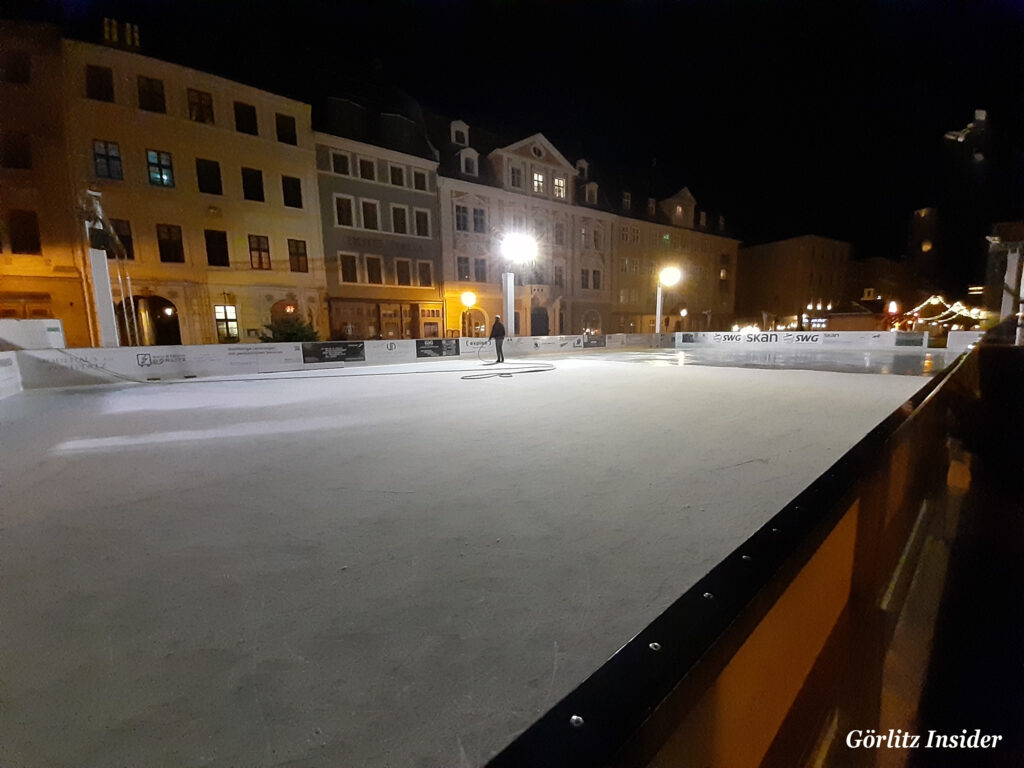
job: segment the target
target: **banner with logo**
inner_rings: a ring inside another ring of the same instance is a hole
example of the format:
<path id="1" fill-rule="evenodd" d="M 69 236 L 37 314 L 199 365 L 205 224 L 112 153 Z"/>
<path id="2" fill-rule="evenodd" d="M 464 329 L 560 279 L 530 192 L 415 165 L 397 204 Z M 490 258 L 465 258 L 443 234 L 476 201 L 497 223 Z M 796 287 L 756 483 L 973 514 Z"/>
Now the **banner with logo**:
<path id="1" fill-rule="evenodd" d="M 415 341 L 417 358 L 428 358 L 454 356 L 459 356 L 460 350 L 459 339 L 419 339 Z"/>
<path id="2" fill-rule="evenodd" d="M 303 363 L 308 364 L 359 361 L 365 361 L 365 352 L 364 341 L 331 341 L 329 342 L 302 342 L 302 351 Z"/>

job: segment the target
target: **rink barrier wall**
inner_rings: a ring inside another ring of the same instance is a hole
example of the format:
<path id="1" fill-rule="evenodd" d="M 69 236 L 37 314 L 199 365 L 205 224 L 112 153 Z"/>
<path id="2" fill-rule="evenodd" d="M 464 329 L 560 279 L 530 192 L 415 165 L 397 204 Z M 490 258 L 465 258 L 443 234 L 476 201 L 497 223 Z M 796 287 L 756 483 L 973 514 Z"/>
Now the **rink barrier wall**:
<path id="1" fill-rule="evenodd" d="M 948 490 L 966 471 L 948 442 L 951 413 L 962 413 L 980 400 L 978 354 L 976 350 L 936 376 L 617 652 L 593 674 L 487 763 L 487 768 L 634 768 L 685 765 L 737 768 L 835 764 L 852 758 L 843 740 L 848 731 L 908 725 L 883 720 L 883 701 L 916 701 L 921 689 L 904 691 L 905 671 L 885 665 L 887 654 L 896 642 L 895 628 L 925 555 L 948 543 L 943 532 L 954 528 Z M 932 631 L 927 627 L 896 655 L 919 655 Z M 929 577 L 942 582 L 946 560 L 928 559 Z M 915 615 L 938 609 L 939 589 L 929 609 L 914 597 Z"/>
<path id="2" fill-rule="evenodd" d="M 984 331 L 950 331 L 947 336 L 946 350 L 948 355 L 947 359 L 952 359 L 956 356 L 966 351 L 979 342 L 984 335 Z"/>
<path id="3" fill-rule="evenodd" d="M 4 398 L 22 391 L 22 382 L 17 357 L 14 352 L 9 351 L 7 352 L 0 352 L 0 399 Z"/>
<path id="4" fill-rule="evenodd" d="M 489 360 L 496 354 L 492 340 L 465 337 L 454 339 L 422 339 L 132 347 L 16 350 L 23 387 L 32 388 L 91 385 L 126 381 L 139 382 L 260 374 L 356 366 L 421 363 L 435 359 L 459 357 Z M 779 347 L 866 349 L 873 348 L 927 348 L 927 335 L 855 332 L 825 332 L 806 335 L 774 332 L 763 338 L 745 339 L 746 334 L 709 333 L 574 335 L 506 338 L 503 352 L 511 358 L 588 349 L 671 347 L 685 349 L 697 345 L 729 349 Z M 964 349 L 975 337 L 963 335 Z"/>
<path id="5" fill-rule="evenodd" d="M 725 332 L 674 332 L 673 345 L 677 348 L 685 348 L 695 345 L 705 345 L 723 348 L 756 349 L 760 348 L 857 349 L 928 348 L 928 332 L 878 332 L 812 330 L 807 331 Z"/>
<path id="6" fill-rule="evenodd" d="M 61 319 L 14 319 L 6 318 L 0 320 L 0 350 L 63 348 L 66 343 Z"/>

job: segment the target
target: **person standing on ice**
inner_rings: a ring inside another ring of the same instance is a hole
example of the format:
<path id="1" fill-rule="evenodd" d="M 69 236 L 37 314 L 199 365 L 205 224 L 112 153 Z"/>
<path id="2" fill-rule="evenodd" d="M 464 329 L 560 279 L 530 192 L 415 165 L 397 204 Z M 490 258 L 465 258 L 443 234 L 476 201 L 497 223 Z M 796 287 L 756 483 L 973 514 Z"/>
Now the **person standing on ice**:
<path id="1" fill-rule="evenodd" d="M 502 324 L 500 315 L 495 315 L 495 319 L 490 334 L 490 339 L 494 340 L 496 348 L 497 356 L 496 362 L 500 363 L 504 362 L 504 357 L 502 347 L 506 332 L 504 325 Z"/>

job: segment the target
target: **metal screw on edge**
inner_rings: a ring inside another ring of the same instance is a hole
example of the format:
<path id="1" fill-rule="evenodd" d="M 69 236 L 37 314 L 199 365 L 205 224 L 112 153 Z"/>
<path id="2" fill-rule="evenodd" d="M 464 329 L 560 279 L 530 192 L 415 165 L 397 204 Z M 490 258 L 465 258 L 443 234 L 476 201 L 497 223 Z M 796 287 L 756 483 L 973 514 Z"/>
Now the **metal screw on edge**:
<path id="1" fill-rule="evenodd" d="M 584 721 L 582 717 L 578 715 L 572 715 L 570 718 L 570 725 L 577 728 L 584 726 Z"/>
<path id="2" fill-rule="evenodd" d="M 742 555 L 741 559 L 745 561 L 751 561 L 752 559 L 752 557 L 748 555 Z"/>
<path id="3" fill-rule="evenodd" d="M 653 642 L 649 644 L 649 648 L 654 651 L 660 651 L 661 649 L 661 645 L 657 642 Z"/>
<path id="4" fill-rule="evenodd" d="M 709 592 L 705 592 L 702 596 L 706 599 L 714 599 L 714 595 L 713 594 Z"/>

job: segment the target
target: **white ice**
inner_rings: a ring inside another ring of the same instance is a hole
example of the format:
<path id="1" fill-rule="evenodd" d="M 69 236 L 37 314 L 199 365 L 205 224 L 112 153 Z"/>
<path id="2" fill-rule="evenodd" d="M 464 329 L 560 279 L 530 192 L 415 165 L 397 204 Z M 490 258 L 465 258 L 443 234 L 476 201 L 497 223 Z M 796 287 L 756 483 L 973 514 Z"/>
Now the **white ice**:
<path id="1" fill-rule="evenodd" d="M 24 392 L 0 402 L 0 576 L 0 766 L 46 766 L 474 766 L 482 764 L 587 675 L 926 381 L 923 377 L 675 365 L 669 355 L 617 354 L 548 358 L 552 371 L 477 380 L 461 379 L 468 372 L 495 371 L 474 361 L 436 361 L 401 375 L 387 369 L 347 369 L 324 375 Z"/>

